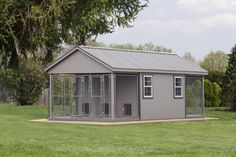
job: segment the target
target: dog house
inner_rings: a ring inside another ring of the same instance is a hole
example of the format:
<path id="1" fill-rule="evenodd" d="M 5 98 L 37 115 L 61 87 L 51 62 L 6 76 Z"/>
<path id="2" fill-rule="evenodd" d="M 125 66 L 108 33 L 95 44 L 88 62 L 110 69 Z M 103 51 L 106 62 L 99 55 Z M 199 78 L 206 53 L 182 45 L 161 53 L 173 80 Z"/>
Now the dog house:
<path id="1" fill-rule="evenodd" d="M 101 48 L 85 46 L 78 46 L 61 57 L 44 70 L 50 75 L 50 96 L 49 119 L 78 120 L 113 121 L 139 120 L 160 119 L 170 119 L 194 117 L 204 117 L 204 77 L 208 73 L 199 66 L 184 59 L 175 54 L 169 53 L 146 52 L 140 51 L 119 49 Z"/>

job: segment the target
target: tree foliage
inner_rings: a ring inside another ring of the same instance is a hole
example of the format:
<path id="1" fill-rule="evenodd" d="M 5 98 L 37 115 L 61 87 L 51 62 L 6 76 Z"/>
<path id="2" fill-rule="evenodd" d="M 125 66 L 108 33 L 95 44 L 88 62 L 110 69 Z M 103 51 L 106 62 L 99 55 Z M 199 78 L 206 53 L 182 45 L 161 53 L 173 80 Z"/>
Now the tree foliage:
<path id="1" fill-rule="evenodd" d="M 193 63 L 196 63 L 196 59 L 191 52 L 187 52 L 183 55 L 183 59 L 184 58 L 188 60 Z"/>
<path id="2" fill-rule="evenodd" d="M 225 73 L 225 76 L 223 84 L 223 103 L 231 106 L 232 110 L 236 110 L 236 45 L 232 48 L 231 53 L 230 55 L 229 53 L 229 58 L 228 65 L 227 69 Z"/>
<path id="3" fill-rule="evenodd" d="M 140 50 L 147 51 L 164 52 L 172 53 L 171 52 L 173 51 L 169 48 L 167 48 L 163 46 L 156 45 L 151 42 L 146 43 L 138 45 L 134 45 L 130 43 L 122 44 L 113 43 L 115 44 L 109 44 L 107 45 L 102 42 L 97 42 L 90 39 L 91 40 L 87 40 L 86 45 L 90 46 L 101 47 L 115 48 L 122 49 Z"/>
<path id="4" fill-rule="evenodd" d="M 61 1 L 53 0 L 49 1 L 29 0 L 1 0 L 0 3 L 0 50 L 0 61 L 4 66 L 14 68 L 18 66 L 21 58 L 27 58 L 29 53 L 35 57 L 39 49 L 43 50 L 40 60 L 47 62 L 52 60 L 53 52 L 59 48 L 61 43 L 78 44 L 84 44 L 87 38 L 95 37 L 99 34 L 112 33 L 116 26 L 125 27 L 130 27 L 130 23 L 134 20 L 138 13 L 146 6 L 147 0 L 142 1 L 138 0 L 120 1 L 122 0 L 70 0 Z"/>
<path id="5" fill-rule="evenodd" d="M 207 79 L 211 81 L 212 82 L 216 82 L 222 89 L 223 82 L 225 75 L 225 73 L 224 72 L 214 71 L 209 71 L 207 76 L 205 76 L 205 79 Z"/>
<path id="6" fill-rule="evenodd" d="M 151 42 L 149 42 L 147 43 L 138 45 L 138 46 L 133 45 L 129 43 L 125 44 L 111 44 L 107 46 L 113 48 L 128 49 L 138 50 L 149 51 L 162 52 L 166 52 L 170 53 L 173 51 L 169 48 L 167 48 L 163 46 L 156 45 Z"/>
<path id="7" fill-rule="evenodd" d="M 215 82 L 211 82 L 211 81 L 206 79 L 204 82 L 205 86 L 205 106 L 208 107 L 219 107 L 221 104 L 221 89 L 219 85 Z"/>
<path id="8" fill-rule="evenodd" d="M 227 68 L 228 60 L 228 55 L 223 52 L 224 51 L 211 51 L 204 59 L 200 64 L 202 68 L 206 69 L 208 71 L 214 71 L 221 72 L 225 72 L 226 68 Z"/>
<path id="9" fill-rule="evenodd" d="M 87 46 L 100 47 L 106 47 L 107 45 L 102 42 L 98 42 L 94 40 L 90 39 L 88 39 L 86 40 L 86 44 Z"/>
<path id="10" fill-rule="evenodd" d="M 16 69 L 1 69 L 0 72 L 0 83 L 3 88 L 10 92 L 10 94 L 17 103 L 19 105 L 31 105 L 35 103 L 38 99 L 45 84 L 45 75 L 43 71 L 42 65 L 32 60 L 22 60 L 24 61 L 20 61 L 19 67 L 16 71 Z"/>

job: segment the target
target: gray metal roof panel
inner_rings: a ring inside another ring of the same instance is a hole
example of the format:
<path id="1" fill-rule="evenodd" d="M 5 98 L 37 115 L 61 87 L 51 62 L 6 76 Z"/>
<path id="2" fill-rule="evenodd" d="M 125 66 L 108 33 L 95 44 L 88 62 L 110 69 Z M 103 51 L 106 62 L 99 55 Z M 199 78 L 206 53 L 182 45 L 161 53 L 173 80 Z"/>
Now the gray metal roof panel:
<path id="1" fill-rule="evenodd" d="M 193 73 L 199 73 L 205 75 L 207 74 L 207 71 L 203 69 L 198 65 L 178 56 L 179 55 L 168 53 L 160 53 L 149 51 L 145 52 L 143 51 L 129 50 L 121 49 L 101 48 L 84 46 L 80 46 L 81 49 L 113 68 L 117 70 L 123 70 L 127 69 L 132 70 L 132 69 L 137 71 L 137 70 L 141 72 L 142 70 L 149 71 L 147 70 L 156 71 L 173 71 Z"/>

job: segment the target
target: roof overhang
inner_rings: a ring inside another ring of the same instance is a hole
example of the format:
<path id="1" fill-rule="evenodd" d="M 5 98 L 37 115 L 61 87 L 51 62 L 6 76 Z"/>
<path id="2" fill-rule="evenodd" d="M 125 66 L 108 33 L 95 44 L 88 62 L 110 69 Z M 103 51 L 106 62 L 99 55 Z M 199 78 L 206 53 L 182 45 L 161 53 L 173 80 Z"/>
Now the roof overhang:
<path id="1" fill-rule="evenodd" d="M 137 69 L 114 69 L 113 67 L 113 72 L 121 73 L 124 72 L 129 73 L 127 72 L 143 73 L 152 73 L 167 74 L 178 74 L 191 75 L 195 75 L 204 76 L 208 75 L 208 74 L 207 70 L 206 72 L 196 71 L 178 71 L 168 70 L 164 70 L 148 69 L 141 69 L 143 70 Z"/>

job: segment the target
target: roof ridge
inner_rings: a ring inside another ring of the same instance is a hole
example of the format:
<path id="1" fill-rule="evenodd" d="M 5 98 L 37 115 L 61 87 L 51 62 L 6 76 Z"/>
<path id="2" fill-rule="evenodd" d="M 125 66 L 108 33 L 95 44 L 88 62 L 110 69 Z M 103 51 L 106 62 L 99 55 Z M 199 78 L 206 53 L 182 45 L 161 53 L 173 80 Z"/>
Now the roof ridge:
<path id="1" fill-rule="evenodd" d="M 102 47 L 87 46 L 81 45 L 83 46 L 77 46 L 79 47 L 83 49 L 83 48 L 94 49 L 109 50 L 116 51 L 125 52 L 123 51 L 127 52 L 131 52 L 144 53 L 160 54 L 165 55 L 177 55 L 176 53 L 172 53 L 171 51 L 171 53 L 165 52 L 149 51 L 141 50 L 127 49 L 123 48 L 125 49 L 120 48 L 116 48 Z"/>

